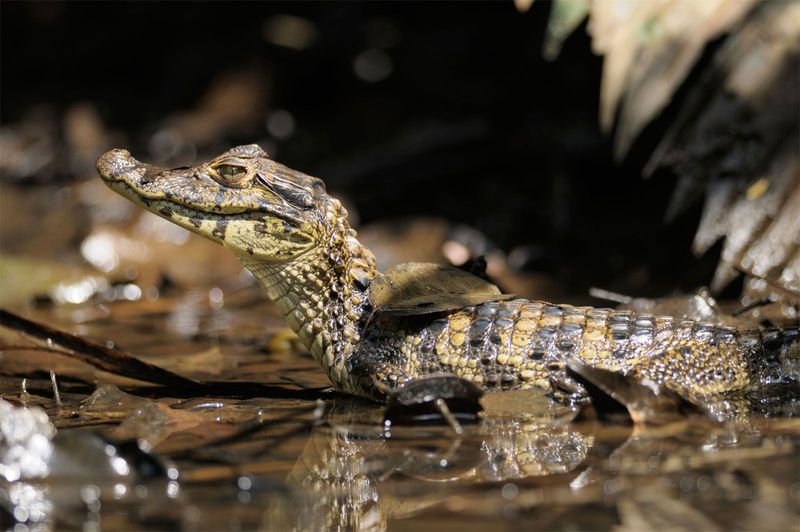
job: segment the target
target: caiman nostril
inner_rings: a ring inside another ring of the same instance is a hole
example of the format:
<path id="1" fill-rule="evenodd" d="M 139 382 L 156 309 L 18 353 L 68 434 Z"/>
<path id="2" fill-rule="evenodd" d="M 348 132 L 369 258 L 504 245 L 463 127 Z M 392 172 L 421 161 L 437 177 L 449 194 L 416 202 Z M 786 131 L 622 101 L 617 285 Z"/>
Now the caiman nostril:
<path id="1" fill-rule="evenodd" d="M 129 151 L 124 149 L 113 149 L 108 151 L 99 157 L 96 164 L 97 171 L 104 179 L 111 180 L 118 180 L 136 164 Z"/>

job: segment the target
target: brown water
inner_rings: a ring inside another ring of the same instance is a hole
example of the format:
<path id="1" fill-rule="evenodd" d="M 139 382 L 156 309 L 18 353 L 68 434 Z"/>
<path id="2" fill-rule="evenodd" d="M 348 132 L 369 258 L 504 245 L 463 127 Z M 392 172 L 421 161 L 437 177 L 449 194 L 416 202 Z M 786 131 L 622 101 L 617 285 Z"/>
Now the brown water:
<path id="1" fill-rule="evenodd" d="M 658 428 L 633 427 L 623 416 L 602 421 L 554 404 L 535 392 L 511 392 L 487 398 L 483 420 L 457 437 L 449 427 L 384 426 L 382 406 L 332 392 L 324 372 L 299 349 L 270 304 L 253 287 L 217 292 L 193 290 L 151 300 L 95 302 L 78 305 L 42 305 L 22 311 L 27 318 L 101 342 L 112 339 L 117 348 L 189 378 L 218 384 L 196 389 L 148 385 L 95 369 L 56 352 L 62 348 L 3 328 L 1 397 L 14 403 L 43 407 L 58 430 L 51 476 L 25 484 L 45 510 L 36 523 L 26 513 L 28 528 L 149 529 L 153 528 L 314 530 L 331 528 L 386 529 L 546 529 L 565 530 L 722 529 L 783 530 L 795 528 L 800 517 L 800 420 L 756 419 L 724 426 L 696 416 Z M 108 442 L 118 445 L 115 455 L 125 458 L 129 471 L 121 476 L 102 449 Z M 55 372 L 61 405 L 56 405 L 49 370 Z M 14 527 L 13 507 L 6 509 L 4 526 Z M 22 483 L 6 482 L 0 488 L 7 491 Z M 136 448 L 145 449 L 155 461 L 151 463 Z"/>

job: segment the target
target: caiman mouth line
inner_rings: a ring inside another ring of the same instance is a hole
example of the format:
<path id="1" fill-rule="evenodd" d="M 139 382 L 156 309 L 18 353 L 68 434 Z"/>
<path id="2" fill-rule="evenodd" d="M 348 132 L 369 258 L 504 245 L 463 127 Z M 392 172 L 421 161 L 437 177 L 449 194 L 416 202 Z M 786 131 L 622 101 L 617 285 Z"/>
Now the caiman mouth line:
<path id="1" fill-rule="evenodd" d="M 170 198 L 159 192 L 148 192 L 135 187 L 130 184 L 126 181 L 121 179 L 113 179 L 103 178 L 108 186 L 130 200 L 145 207 L 150 203 L 158 201 L 165 202 L 196 213 L 218 214 L 227 216 L 246 213 L 259 212 L 258 209 L 238 208 L 219 208 L 213 211 L 198 210 L 194 207 L 180 201 L 180 198 L 176 197 Z M 279 214 L 276 217 L 282 218 Z"/>
<path id="2" fill-rule="evenodd" d="M 230 211 L 208 211 L 198 210 L 167 198 L 150 198 L 123 181 L 105 179 L 107 185 L 113 190 L 131 201 L 147 210 L 167 219 L 174 220 L 176 214 L 186 216 L 194 227 L 198 230 L 203 221 L 214 222 L 228 222 L 234 220 L 259 221 L 266 214 L 253 209 Z M 267 213 L 268 216 L 279 218 L 288 222 L 292 221 L 274 213 Z"/>
<path id="3" fill-rule="evenodd" d="M 248 220 L 257 221 L 266 216 L 279 219 L 294 225 L 296 221 L 280 213 L 271 211 L 267 212 L 256 209 L 220 209 L 212 211 L 200 210 L 170 198 L 149 196 L 145 193 L 133 187 L 125 181 L 104 178 L 107 186 L 132 202 L 148 210 L 164 217 L 172 219 L 172 214 L 177 213 L 195 219 L 199 222 L 205 220 L 214 222 L 236 220 Z"/>
<path id="4" fill-rule="evenodd" d="M 110 188 L 146 210 L 177 225 L 227 247 L 226 234 L 229 224 L 237 222 L 245 222 L 254 224 L 253 231 L 260 233 L 267 230 L 263 218 L 268 217 L 282 220 L 286 224 L 293 226 L 297 223 L 277 213 L 251 209 L 234 213 L 201 211 L 165 198 L 151 199 L 141 194 L 125 181 L 105 179 L 106 183 Z M 297 256 L 303 256 L 310 252 L 310 248 Z M 266 233 L 262 233 L 262 238 L 270 238 Z M 246 248 L 252 256 L 252 248 Z M 271 262 L 262 258 L 263 262 Z"/>

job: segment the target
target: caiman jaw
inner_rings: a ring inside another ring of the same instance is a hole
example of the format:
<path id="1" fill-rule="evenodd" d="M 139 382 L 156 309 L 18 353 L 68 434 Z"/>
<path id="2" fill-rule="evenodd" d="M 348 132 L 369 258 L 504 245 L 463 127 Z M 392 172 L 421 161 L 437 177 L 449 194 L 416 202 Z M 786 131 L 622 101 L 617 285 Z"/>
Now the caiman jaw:
<path id="1" fill-rule="evenodd" d="M 126 149 L 113 149 L 102 155 L 97 162 L 97 170 L 108 186 L 130 200 L 152 211 L 159 213 L 150 203 L 157 202 L 162 206 L 169 205 L 180 206 L 197 213 L 235 214 L 255 210 L 265 205 L 255 203 L 248 205 L 235 198 L 233 201 L 221 192 L 221 187 L 207 179 L 202 179 L 195 168 L 186 167 L 171 169 L 163 168 L 137 161 Z"/>
<path id="2" fill-rule="evenodd" d="M 113 149 L 104 154 L 97 160 L 97 170 L 107 186 L 124 197 L 150 211 L 183 227 L 224 245 L 223 240 L 212 227 L 210 233 L 203 225 L 217 224 L 213 215 L 182 204 L 175 197 L 171 197 L 159 190 L 148 190 L 148 185 L 153 182 L 154 178 L 168 171 L 139 161 L 132 157 L 129 151 L 122 149 Z"/>
<path id="3" fill-rule="evenodd" d="M 195 166 L 167 169 L 139 162 L 125 149 L 114 149 L 102 155 L 97 161 L 97 171 L 109 187 L 140 206 L 189 230 L 230 248 L 240 256 L 249 256 L 268 262 L 281 262 L 302 254 L 315 246 L 320 233 L 318 204 L 325 192 L 317 186 L 319 180 L 291 170 L 271 160 L 257 145 L 236 147 L 209 162 Z"/>

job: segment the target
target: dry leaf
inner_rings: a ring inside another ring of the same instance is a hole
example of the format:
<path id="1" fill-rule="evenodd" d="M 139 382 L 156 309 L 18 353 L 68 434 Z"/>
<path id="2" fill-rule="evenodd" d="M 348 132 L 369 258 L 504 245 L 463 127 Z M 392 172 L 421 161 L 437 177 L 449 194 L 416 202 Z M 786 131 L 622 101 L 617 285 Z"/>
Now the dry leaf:
<path id="1" fill-rule="evenodd" d="M 390 268 L 370 285 L 370 301 L 379 312 L 397 315 L 414 315 L 448 311 L 487 302 L 511 299 L 514 295 L 502 294 L 496 286 L 485 280 L 458 269 L 432 263 L 404 263 Z"/>

